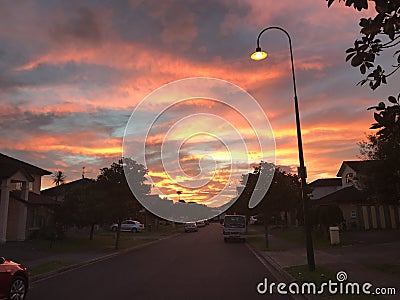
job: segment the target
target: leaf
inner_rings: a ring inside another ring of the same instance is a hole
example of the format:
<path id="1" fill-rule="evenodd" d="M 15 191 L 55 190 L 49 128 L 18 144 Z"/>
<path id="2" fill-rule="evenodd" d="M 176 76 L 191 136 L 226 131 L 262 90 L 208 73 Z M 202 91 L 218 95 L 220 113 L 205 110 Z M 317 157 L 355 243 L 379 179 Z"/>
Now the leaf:
<path id="1" fill-rule="evenodd" d="M 385 103 L 383 102 L 379 102 L 378 107 L 379 110 L 384 110 L 386 107 Z"/>
<path id="2" fill-rule="evenodd" d="M 354 52 L 355 53 L 351 53 L 348 55 L 347 56 L 345 61 L 347 62 L 350 58 L 354 56 L 356 53 Z"/>
<path id="3" fill-rule="evenodd" d="M 369 79 L 364 79 L 360 81 L 357 85 L 361 85 L 361 86 L 365 84 L 368 80 Z"/>
<path id="4" fill-rule="evenodd" d="M 360 55 L 358 54 L 354 56 L 351 61 L 351 65 L 354 67 L 356 67 L 360 65 L 361 65 L 361 64 L 363 61 L 363 57 Z"/>
<path id="5" fill-rule="evenodd" d="M 372 126 L 368 129 L 377 129 L 383 127 L 383 125 L 376 123 L 372 124 Z"/>
<path id="6" fill-rule="evenodd" d="M 361 18 L 359 24 L 361 27 L 365 27 L 369 25 L 369 20 L 365 18 Z"/>
<path id="7" fill-rule="evenodd" d="M 370 68 L 374 66 L 374 64 L 370 62 L 366 61 L 365 64 L 367 68 Z"/>
<path id="8" fill-rule="evenodd" d="M 375 58 L 375 55 L 372 53 L 370 52 L 365 55 L 365 60 L 369 62 L 374 62 Z"/>
<path id="9" fill-rule="evenodd" d="M 363 76 L 366 72 L 366 68 L 365 64 L 362 64 L 360 67 L 360 71 L 362 75 L 363 73 Z"/>
<path id="10" fill-rule="evenodd" d="M 388 98 L 389 102 L 396 104 L 397 102 L 396 98 L 393 96 L 389 96 Z"/>
<path id="11" fill-rule="evenodd" d="M 378 113 L 374 113 L 374 119 L 380 124 L 382 124 L 384 122 L 384 118 L 379 114 Z"/>

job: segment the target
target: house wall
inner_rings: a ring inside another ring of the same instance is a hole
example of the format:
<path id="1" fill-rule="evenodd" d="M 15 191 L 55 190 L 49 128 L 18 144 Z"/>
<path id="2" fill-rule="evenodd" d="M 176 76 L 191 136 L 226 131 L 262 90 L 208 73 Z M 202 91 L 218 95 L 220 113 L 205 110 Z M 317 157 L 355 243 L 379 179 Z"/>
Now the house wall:
<path id="1" fill-rule="evenodd" d="M 32 174 L 33 178 L 34 178 L 33 187 L 33 192 L 37 194 L 40 194 L 41 186 L 41 176 L 36 174 Z"/>
<path id="2" fill-rule="evenodd" d="M 34 238 L 38 236 L 39 231 L 47 226 L 51 226 L 54 222 L 54 212 L 50 209 L 44 206 L 35 206 L 29 208 L 27 216 L 27 237 L 32 238 Z"/>
<path id="3" fill-rule="evenodd" d="M 340 204 L 339 206 L 343 213 L 343 216 L 345 220 L 345 225 L 346 229 L 358 228 L 360 227 L 359 218 L 358 208 L 357 205 L 351 204 Z"/>
<path id="4" fill-rule="evenodd" d="M 8 216 L 7 229 L 6 237 L 7 241 L 17 241 L 18 239 L 18 227 L 19 219 L 18 217 L 21 207 L 25 205 L 25 204 L 21 202 L 11 198 L 9 202 Z"/>
<path id="5" fill-rule="evenodd" d="M 342 187 L 347 187 L 353 185 L 353 183 L 351 182 L 346 182 L 347 174 L 351 173 L 353 174 L 353 178 L 356 177 L 356 173 L 353 169 L 346 165 L 343 172 L 342 177 Z"/>

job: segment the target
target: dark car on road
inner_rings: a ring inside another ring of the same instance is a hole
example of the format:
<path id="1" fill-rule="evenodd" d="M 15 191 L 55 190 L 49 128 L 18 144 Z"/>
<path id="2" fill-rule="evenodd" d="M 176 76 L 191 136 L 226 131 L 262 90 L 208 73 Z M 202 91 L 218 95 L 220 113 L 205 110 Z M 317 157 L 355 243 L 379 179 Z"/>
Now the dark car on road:
<path id="1" fill-rule="evenodd" d="M 194 232 L 198 230 L 197 227 L 196 222 L 187 222 L 184 224 L 184 228 L 185 232 Z"/>
<path id="2" fill-rule="evenodd" d="M 0 257 L 0 299 L 15 300 L 24 300 L 28 290 L 29 280 L 28 272 L 26 268 L 22 265 L 18 263 L 8 260 L 4 257 Z"/>

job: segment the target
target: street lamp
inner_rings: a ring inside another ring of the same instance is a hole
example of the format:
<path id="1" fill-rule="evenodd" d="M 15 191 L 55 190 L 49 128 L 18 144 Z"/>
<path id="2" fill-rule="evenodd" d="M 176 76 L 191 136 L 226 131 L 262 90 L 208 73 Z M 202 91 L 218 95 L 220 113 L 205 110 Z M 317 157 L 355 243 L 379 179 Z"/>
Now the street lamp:
<path id="1" fill-rule="evenodd" d="M 301 194 L 303 206 L 304 214 L 304 218 L 306 238 L 306 242 L 307 258 L 308 266 L 310 271 L 315 271 L 315 265 L 313 245 L 311 232 L 311 228 L 309 212 L 309 202 L 306 193 L 306 168 L 304 164 L 304 160 L 300 122 L 298 102 L 296 87 L 296 82 L 295 77 L 293 57 L 291 40 L 290 36 L 287 31 L 280 27 L 272 26 L 273 27 L 268 27 L 262 30 L 258 36 L 257 40 L 257 44 L 256 51 L 251 55 L 251 59 L 256 60 L 263 60 L 268 56 L 266 52 L 262 51 L 259 42 L 261 35 L 266 31 L 272 29 L 276 29 L 281 31 L 285 33 L 288 38 L 289 42 L 290 56 L 291 62 L 294 96 L 295 111 L 297 134 L 299 161 L 300 165 L 298 169 L 298 174 L 301 180 Z"/>

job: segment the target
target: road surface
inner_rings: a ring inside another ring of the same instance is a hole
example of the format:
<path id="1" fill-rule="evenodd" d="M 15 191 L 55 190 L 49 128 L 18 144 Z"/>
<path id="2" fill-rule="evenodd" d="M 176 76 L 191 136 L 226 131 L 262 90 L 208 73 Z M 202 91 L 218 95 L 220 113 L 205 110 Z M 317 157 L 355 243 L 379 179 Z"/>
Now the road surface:
<path id="1" fill-rule="evenodd" d="M 222 228 L 220 224 L 212 223 L 196 232 L 183 234 L 101 261 L 59 274 L 55 276 L 33 283 L 27 296 L 27 300 L 56 300 L 105 299 L 109 300 L 120 299 L 213 299 L 293 299 L 289 297 L 280 297 L 272 295 L 259 295 L 256 288 L 258 283 L 267 278 L 269 282 L 276 281 L 273 276 L 251 250 L 246 243 L 237 242 L 223 243 Z"/>

